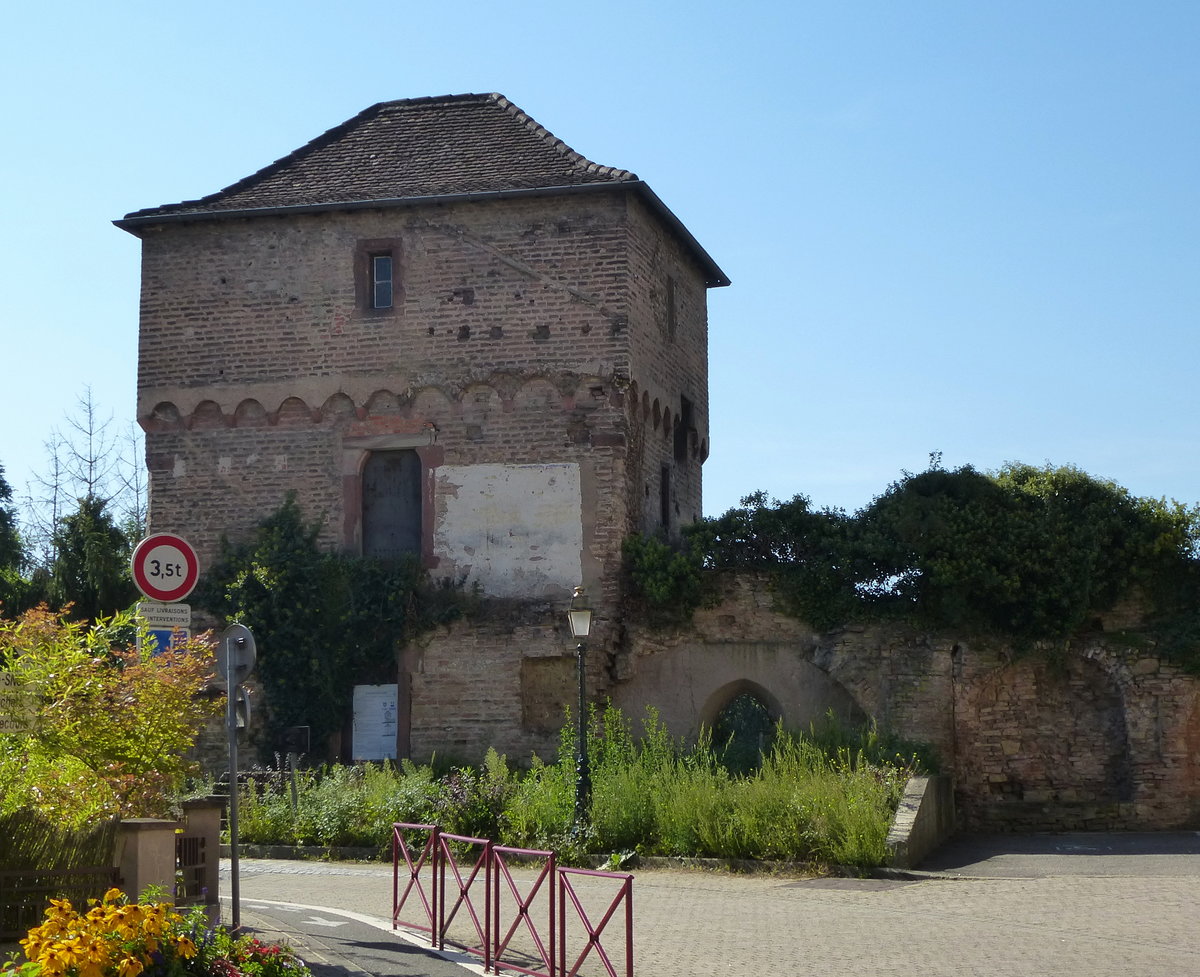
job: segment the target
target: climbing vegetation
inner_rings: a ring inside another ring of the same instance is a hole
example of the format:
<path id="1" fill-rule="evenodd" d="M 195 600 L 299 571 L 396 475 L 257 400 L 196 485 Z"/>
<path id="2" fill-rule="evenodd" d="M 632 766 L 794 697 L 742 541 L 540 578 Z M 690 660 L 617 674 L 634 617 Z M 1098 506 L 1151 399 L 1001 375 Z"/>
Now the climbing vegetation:
<path id="1" fill-rule="evenodd" d="M 781 503 L 757 492 L 718 518 L 702 520 L 688 529 L 681 549 L 637 539 L 626 546 L 626 567 L 633 590 L 649 608 L 669 602 L 688 609 L 700 605 L 708 582 L 702 570 L 757 571 L 769 576 L 780 608 L 826 630 L 852 621 L 900 619 L 921 627 L 956 629 L 1006 638 L 1025 649 L 1039 642 L 1061 642 L 1094 626 L 1099 616 L 1126 599 L 1138 600 L 1168 650 L 1200 667 L 1194 636 L 1200 631 L 1200 557 L 1200 508 L 1133 496 L 1126 489 L 1075 468 L 1010 464 L 991 474 L 967 466 L 946 471 L 936 454 L 926 472 L 905 474 L 862 510 L 814 509 L 803 495 Z"/>
<path id="2" fill-rule="evenodd" d="M 220 556 L 198 587 L 198 603 L 227 619 L 248 625 L 255 634 L 258 651 L 256 670 L 266 702 L 265 754 L 281 747 L 285 728 L 309 725 L 315 750 L 341 729 L 350 712 L 354 685 L 395 682 L 398 651 L 411 636 L 461 615 L 468 598 L 459 584 L 430 580 L 415 557 L 399 561 L 372 560 L 325 550 L 319 545 L 320 523 L 308 523 L 292 497 L 260 524 L 252 539 L 238 545 L 223 541 Z"/>

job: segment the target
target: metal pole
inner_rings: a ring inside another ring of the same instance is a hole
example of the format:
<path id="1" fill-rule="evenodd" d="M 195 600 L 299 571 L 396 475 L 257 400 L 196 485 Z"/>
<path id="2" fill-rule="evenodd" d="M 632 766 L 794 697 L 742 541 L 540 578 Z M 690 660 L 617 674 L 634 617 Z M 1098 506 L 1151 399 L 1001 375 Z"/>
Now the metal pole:
<path id="1" fill-rule="evenodd" d="M 238 772 L 236 707 L 237 689 L 234 683 L 235 671 L 230 639 L 226 637 L 225 642 L 227 705 L 226 715 L 229 750 L 230 786 L 228 822 L 230 837 L 232 926 L 233 931 L 240 928 L 240 899 L 238 815 Z"/>
<path id="2" fill-rule="evenodd" d="M 585 826 L 588 820 L 592 787 L 591 783 L 587 744 L 588 720 L 586 690 L 586 656 L 585 641 L 580 639 L 577 646 L 578 680 L 578 708 L 577 725 L 578 735 L 575 808 L 575 826 L 577 830 Z"/>

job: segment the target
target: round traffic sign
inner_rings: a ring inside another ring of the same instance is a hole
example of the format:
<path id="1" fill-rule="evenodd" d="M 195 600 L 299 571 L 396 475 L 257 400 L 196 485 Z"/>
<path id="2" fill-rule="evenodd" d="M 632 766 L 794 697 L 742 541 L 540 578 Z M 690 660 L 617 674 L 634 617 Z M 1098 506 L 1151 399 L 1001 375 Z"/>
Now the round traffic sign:
<path id="1" fill-rule="evenodd" d="M 198 581 L 199 567 L 197 556 L 191 545 L 177 535 L 161 533 L 149 536 L 138 545 L 132 557 L 132 573 L 134 581 L 140 591 L 150 599 L 165 603 L 179 602 L 190 594 Z"/>

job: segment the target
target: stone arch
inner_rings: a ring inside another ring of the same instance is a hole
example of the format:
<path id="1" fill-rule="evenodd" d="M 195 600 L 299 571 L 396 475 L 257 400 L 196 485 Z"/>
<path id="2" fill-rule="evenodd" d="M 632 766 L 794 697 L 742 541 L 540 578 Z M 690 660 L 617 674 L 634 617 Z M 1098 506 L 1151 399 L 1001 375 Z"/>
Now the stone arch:
<path id="1" fill-rule="evenodd" d="M 439 427 L 445 427 L 452 412 L 452 400 L 445 391 L 438 387 L 429 386 L 422 388 L 412 395 L 411 408 L 413 416 L 425 419 Z"/>
<path id="2" fill-rule="evenodd" d="M 145 431 L 161 431 L 182 430 L 185 426 L 185 422 L 177 406 L 170 402 L 160 402 L 153 408 L 148 417 L 143 420 L 141 425 Z"/>
<path id="3" fill-rule="evenodd" d="M 250 398 L 241 401 L 235 409 L 233 416 L 234 425 L 240 427 L 247 427 L 266 426 L 268 422 L 268 415 L 266 409 L 258 400 Z"/>
<path id="4" fill-rule="evenodd" d="M 805 730 L 830 712 L 851 726 L 865 722 L 867 714 L 849 690 L 825 670 L 808 659 L 807 650 L 791 641 L 709 641 L 699 640 L 639 658 L 635 677 L 613 688 L 613 700 L 629 715 L 637 714 L 648 704 L 653 705 L 672 734 L 693 739 L 704 725 L 711 726 L 718 713 L 738 695 L 749 691 L 764 701 L 773 720 L 781 720 L 786 729 Z"/>
<path id="5" fill-rule="evenodd" d="M 963 812 L 972 827 L 1018 826 L 1023 829 L 1070 830 L 1100 823 L 1119 823 L 1119 806 L 1134 799 L 1134 776 L 1124 697 L 1118 679 L 1096 659 L 1075 655 L 1059 662 L 1025 660 L 994 670 L 968 688 L 958 711 L 959 781 Z"/>
<path id="6" fill-rule="evenodd" d="M 402 408 L 400 397 L 391 391 L 387 390 L 377 390 L 368 397 L 365 405 L 368 415 L 396 414 L 400 412 Z"/>
<path id="7" fill-rule="evenodd" d="M 729 682 L 712 692 L 708 697 L 698 713 L 699 726 L 713 728 L 721 711 L 741 695 L 750 695 L 761 701 L 766 707 L 773 723 L 783 717 L 782 705 L 772 692 L 762 685 L 749 679 L 742 678 Z"/>
<path id="8" fill-rule="evenodd" d="M 513 395 L 513 404 L 515 411 L 534 410 L 541 411 L 548 408 L 561 406 L 562 397 L 557 387 L 548 379 L 544 377 L 532 377 L 521 383 Z"/>
<path id="9" fill-rule="evenodd" d="M 205 400 L 198 404 L 192 414 L 188 426 L 194 430 L 213 430 L 223 428 L 227 426 L 221 407 L 215 401 Z"/>
<path id="10" fill-rule="evenodd" d="M 313 419 L 313 412 L 303 400 L 297 397 L 289 397 L 282 402 L 275 414 L 275 423 L 282 426 L 300 426 L 312 423 Z"/>
<path id="11" fill-rule="evenodd" d="M 344 393 L 339 392 L 329 396 L 321 407 L 320 411 L 323 418 L 342 418 L 353 419 L 356 413 L 355 405 L 352 399 Z"/>
<path id="12" fill-rule="evenodd" d="M 709 710 L 724 698 L 724 703 L 712 715 L 709 721 L 702 720 L 701 726 L 708 729 L 711 735 L 711 745 L 723 764 L 733 772 L 748 773 L 760 767 L 764 757 L 770 753 L 775 737 L 776 727 L 781 717 L 781 707 L 775 696 L 759 683 L 742 680 L 730 683 L 713 694 L 701 713 Z"/>
<path id="13" fill-rule="evenodd" d="M 474 383 L 463 389 L 460 396 L 461 411 L 464 421 L 471 422 L 478 422 L 497 412 L 502 409 L 502 397 L 498 390 L 489 384 L 483 383 Z"/>

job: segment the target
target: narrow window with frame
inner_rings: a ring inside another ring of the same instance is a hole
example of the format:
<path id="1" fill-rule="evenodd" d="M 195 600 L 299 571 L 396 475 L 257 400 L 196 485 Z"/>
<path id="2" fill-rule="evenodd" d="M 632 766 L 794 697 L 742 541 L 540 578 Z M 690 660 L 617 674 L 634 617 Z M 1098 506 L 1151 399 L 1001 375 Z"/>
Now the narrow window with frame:
<path id="1" fill-rule="evenodd" d="M 357 241 L 353 261 L 355 305 L 360 313 L 369 316 L 390 317 L 399 313 L 404 302 L 402 244 L 398 238 L 382 238 Z"/>
<path id="2" fill-rule="evenodd" d="M 371 308 L 378 310 L 392 308 L 394 303 L 393 257 L 391 253 L 376 253 L 370 255 Z"/>

